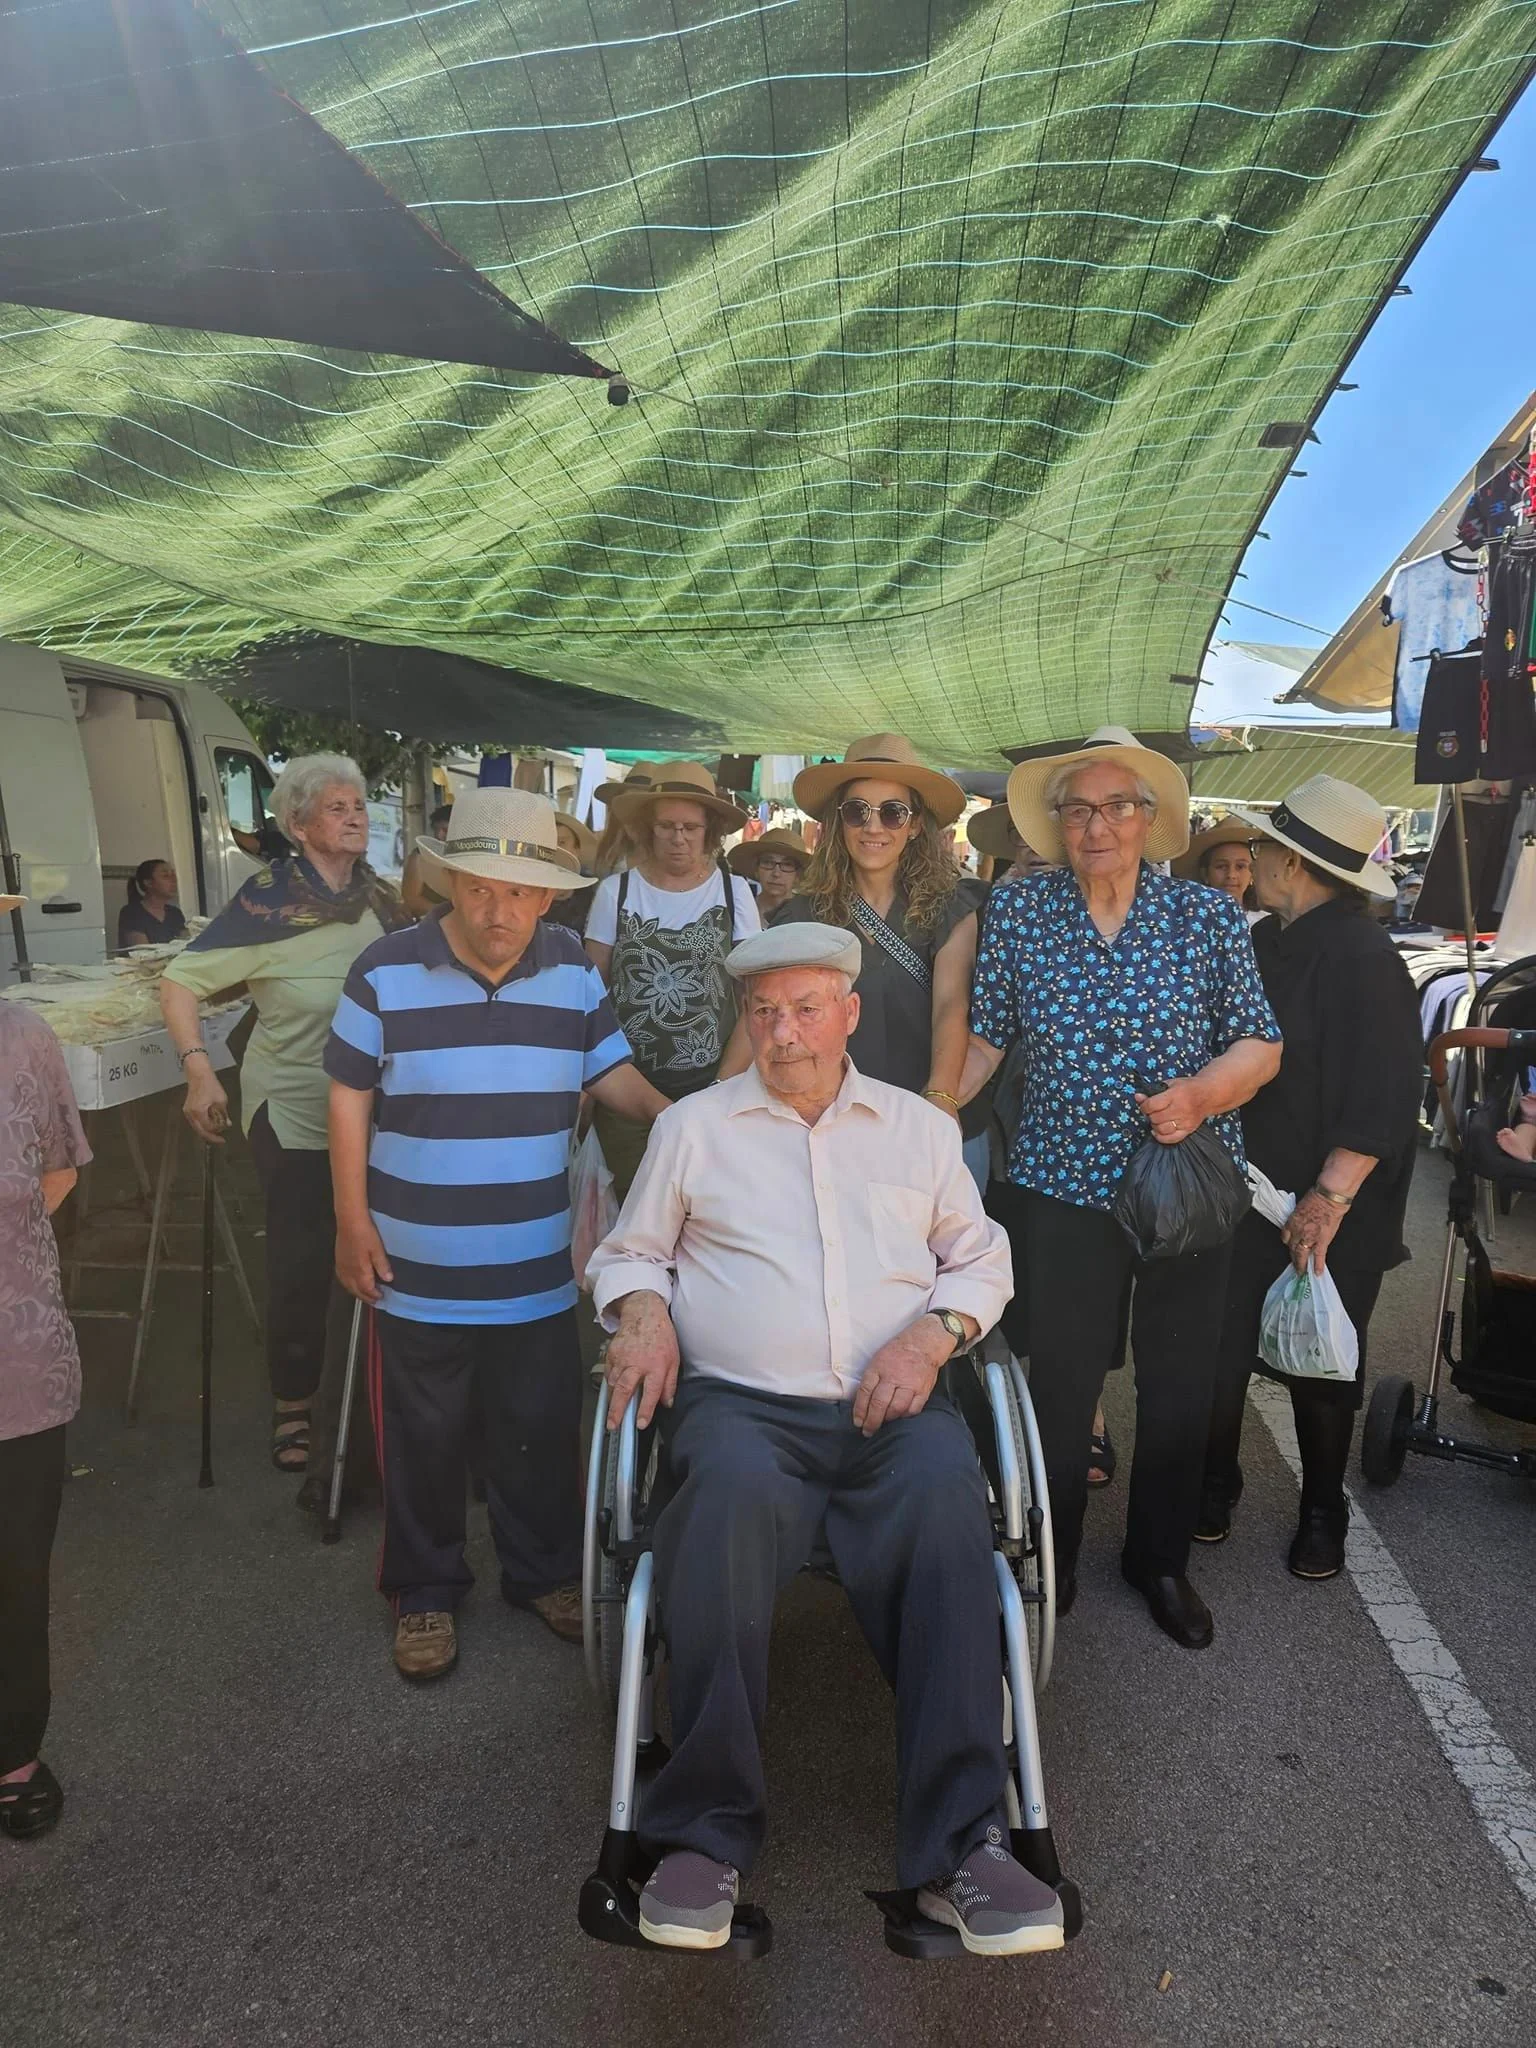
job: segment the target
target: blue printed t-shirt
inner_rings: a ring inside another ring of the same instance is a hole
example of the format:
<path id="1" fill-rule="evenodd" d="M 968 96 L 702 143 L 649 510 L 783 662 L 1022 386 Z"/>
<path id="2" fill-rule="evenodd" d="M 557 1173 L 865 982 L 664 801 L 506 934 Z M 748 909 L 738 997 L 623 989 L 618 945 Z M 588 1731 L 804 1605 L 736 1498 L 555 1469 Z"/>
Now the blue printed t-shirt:
<path id="1" fill-rule="evenodd" d="M 570 1256 L 568 1153 L 581 1090 L 632 1056 L 599 978 L 574 932 L 541 921 L 508 978 L 494 986 L 458 960 L 444 935 L 441 912 L 368 945 L 350 968 L 324 1057 L 326 1074 L 347 1087 L 376 1091 L 368 1170 L 368 1203 L 392 1267 L 393 1283 L 380 1289 L 380 1307 L 406 1320 L 445 1324 L 519 1324 L 572 1308 L 578 1297 Z"/>
<path id="2" fill-rule="evenodd" d="M 1111 1209 L 1123 1171 L 1151 1128 L 1133 1100 L 1140 1080 L 1159 1085 L 1194 1074 L 1240 1039 L 1280 1040 L 1280 1033 L 1260 979 L 1244 912 L 1231 896 L 1202 884 L 1165 877 L 1143 863 L 1129 914 L 1112 942 L 1098 934 L 1075 876 L 1067 868 L 997 887 L 988 903 L 973 987 L 972 1030 L 998 1049 L 1022 1040 L 1027 1056 L 1023 1105 L 1008 1167 L 1010 1181 L 1077 1206 Z M 1244 1162 L 1239 1118 L 1232 1112 L 1211 1122 L 1240 1167 Z"/>

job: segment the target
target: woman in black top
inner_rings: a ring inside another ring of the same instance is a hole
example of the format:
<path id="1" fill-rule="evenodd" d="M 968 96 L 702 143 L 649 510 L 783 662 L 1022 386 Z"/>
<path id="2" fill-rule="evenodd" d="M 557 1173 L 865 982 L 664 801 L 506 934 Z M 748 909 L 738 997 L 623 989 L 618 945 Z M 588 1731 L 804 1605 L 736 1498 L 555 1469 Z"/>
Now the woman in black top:
<path id="1" fill-rule="evenodd" d="M 964 792 L 951 778 L 921 764 L 909 740 L 882 733 L 852 742 L 844 761 L 810 765 L 794 781 L 795 802 L 821 822 L 819 844 L 792 897 L 771 914 L 771 922 L 816 921 L 854 930 L 862 941 L 859 1024 L 848 1042 L 848 1053 L 860 1073 L 922 1095 L 959 1121 L 968 1164 L 982 1189 L 986 1186 L 988 1103 L 983 1099 L 961 1111 L 957 1096 L 969 1037 L 969 1008 L 983 886 L 962 872 L 940 836 L 966 806 Z M 728 1071 L 741 1071 L 750 1059 L 743 1029 Z"/>
<path id="2" fill-rule="evenodd" d="M 184 937 L 187 929 L 185 917 L 175 901 L 179 884 L 176 872 L 166 860 L 155 858 L 140 863 L 127 885 L 127 901 L 119 915 L 117 944 L 119 949 L 170 942 Z"/>
<path id="3" fill-rule="evenodd" d="M 1370 898 L 1391 898 L 1395 885 L 1370 856 L 1386 834 L 1386 815 L 1365 792 L 1322 775 L 1293 792 L 1269 819 L 1250 821 L 1273 836 L 1255 847 L 1255 891 L 1268 915 L 1252 933 L 1261 976 L 1285 1039 L 1280 1071 L 1241 1111 L 1248 1160 L 1298 1202 L 1283 1232 L 1253 1211 L 1238 1229 L 1230 1273 L 1198 1540 L 1223 1540 L 1243 1482 L 1238 1457 L 1245 1394 L 1256 1357 L 1264 1296 L 1287 1263 L 1331 1272 L 1359 1339 L 1360 1365 L 1354 1381 L 1288 1378 L 1303 1472 L 1299 1529 L 1288 1558 L 1292 1573 L 1307 1580 L 1334 1577 L 1342 1567 L 1348 1513 L 1342 1489 L 1354 1422 L 1362 1397 L 1368 1325 L 1385 1272 L 1405 1259 L 1403 1221 L 1415 1159 L 1423 1060 L 1417 995 L 1404 964 L 1370 909 Z"/>

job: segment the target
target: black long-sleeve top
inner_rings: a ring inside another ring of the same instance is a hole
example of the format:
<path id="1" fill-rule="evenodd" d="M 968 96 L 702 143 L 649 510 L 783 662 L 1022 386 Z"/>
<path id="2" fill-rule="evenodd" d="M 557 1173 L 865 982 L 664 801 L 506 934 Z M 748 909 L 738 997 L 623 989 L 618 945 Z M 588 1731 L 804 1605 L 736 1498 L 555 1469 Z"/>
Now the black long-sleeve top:
<path id="1" fill-rule="evenodd" d="M 1340 1147 L 1378 1159 L 1333 1239 L 1329 1258 L 1354 1267 L 1384 1271 L 1407 1258 L 1402 1226 L 1414 1164 L 1423 1080 L 1423 1056 L 1418 999 L 1409 974 L 1391 941 L 1358 897 L 1349 894 L 1328 900 L 1285 927 L 1272 915 L 1254 927 L 1253 942 L 1264 986 L 1283 1033 L 1284 1047 L 1280 1071 L 1241 1112 L 1247 1156 L 1280 1188 L 1301 1196 L 1315 1183 L 1330 1152 Z"/>

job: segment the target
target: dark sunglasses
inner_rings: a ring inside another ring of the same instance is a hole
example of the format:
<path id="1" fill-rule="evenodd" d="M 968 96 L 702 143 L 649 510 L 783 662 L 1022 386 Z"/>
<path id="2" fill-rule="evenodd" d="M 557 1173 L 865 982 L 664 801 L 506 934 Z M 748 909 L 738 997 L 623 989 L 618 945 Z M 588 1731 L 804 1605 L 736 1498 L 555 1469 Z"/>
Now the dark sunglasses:
<path id="1" fill-rule="evenodd" d="M 895 831 L 903 828 L 915 814 L 913 806 L 898 800 L 886 800 L 873 807 L 867 800 L 849 798 L 839 805 L 839 816 L 845 824 L 857 828 L 866 827 L 875 815 L 887 830 Z"/>

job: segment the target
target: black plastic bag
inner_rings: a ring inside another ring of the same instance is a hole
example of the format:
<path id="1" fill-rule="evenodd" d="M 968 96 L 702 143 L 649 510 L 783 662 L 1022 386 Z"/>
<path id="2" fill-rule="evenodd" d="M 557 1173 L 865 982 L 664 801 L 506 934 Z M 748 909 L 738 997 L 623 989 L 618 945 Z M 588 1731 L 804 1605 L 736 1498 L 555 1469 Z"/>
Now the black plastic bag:
<path id="1" fill-rule="evenodd" d="M 1212 1127 L 1206 1122 L 1175 1145 L 1164 1145 L 1149 1135 L 1125 1168 L 1112 1213 L 1142 1260 L 1155 1260 L 1213 1248 L 1229 1240 L 1252 1203 L 1246 1179 Z"/>

